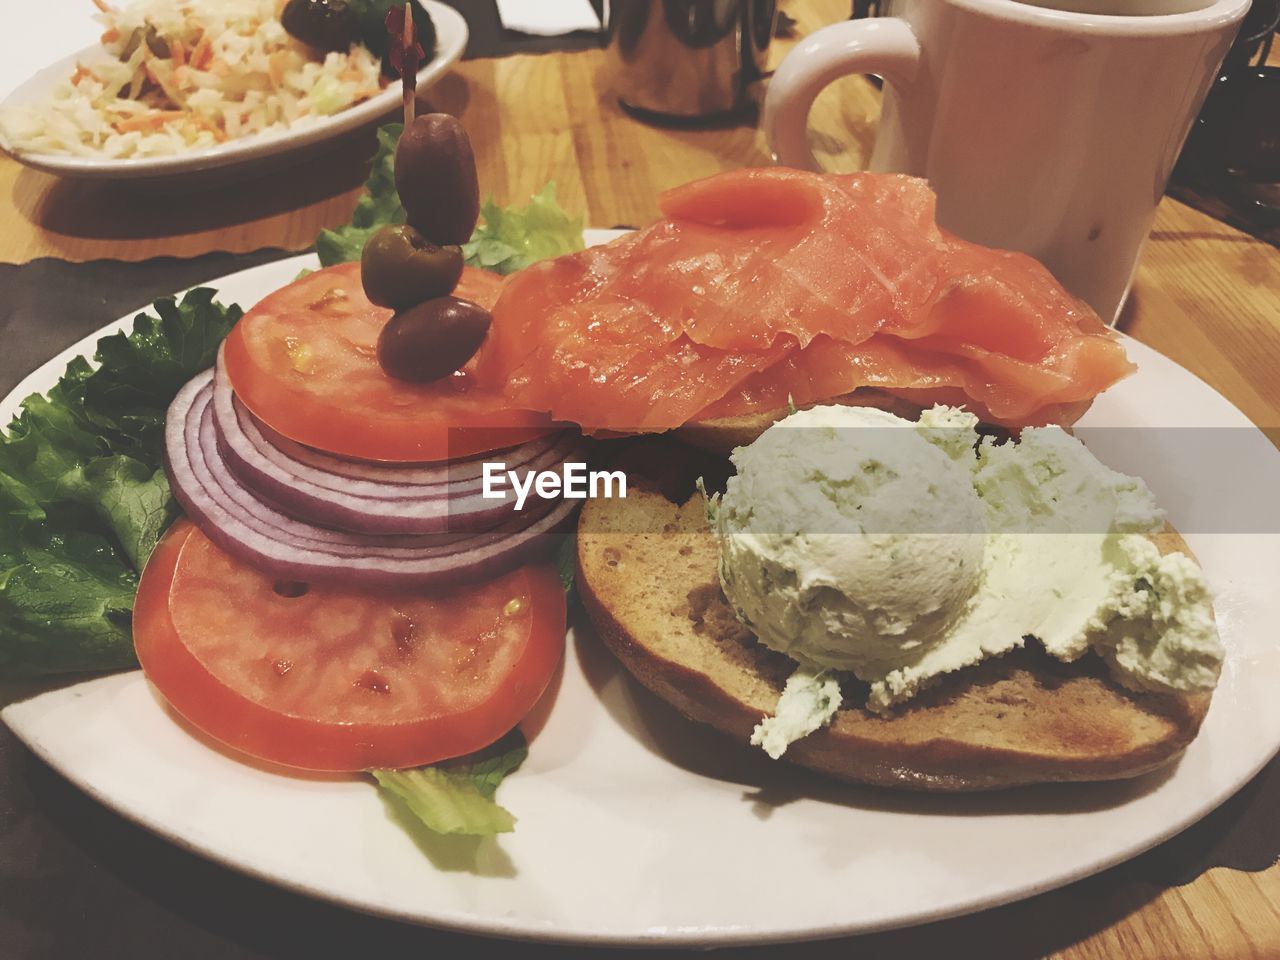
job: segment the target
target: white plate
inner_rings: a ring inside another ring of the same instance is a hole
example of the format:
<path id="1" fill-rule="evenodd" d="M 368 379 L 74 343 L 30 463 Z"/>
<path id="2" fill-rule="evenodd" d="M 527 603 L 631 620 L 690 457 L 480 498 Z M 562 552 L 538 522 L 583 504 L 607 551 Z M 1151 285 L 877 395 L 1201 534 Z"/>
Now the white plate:
<path id="1" fill-rule="evenodd" d="M 20 150 L 0 133 L 0 147 L 21 163 L 49 173 L 83 179 L 142 180 L 183 178 L 221 168 L 249 165 L 259 168 L 290 163 L 299 151 L 331 139 L 391 112 L 401 103 L 401 84 L 396 80 L 372 98 L 306 126 L 236 138 L 210 148 L 170 156 L 124 159 L 78 156 Z M 438 79 L 464 53 L 469 35 L 466 22 L 456 10 L 435 0 L 417 0 L 435 22 L 438 38 L 436 55 L 417 71 L 417 88 L 420 94 Z M 0 108 L 44 100 L 53 87 L 71 75 L 78 61 L 88 64 L 108 56 L 97 43 L 38 71 L 0 102 Z"/>
<path id="2" fill-rule="evenodd" d="M 1111 866 L 1170 837 L 1210 811 L 1253 776 L 1280 745 L 1280 653 L 1273 626 L 1280 621 L 1280 536 L 1188 535 L 1212 582 L 1229 661 L 1201 734 L 1177 765 L 1134 782 L 1035 788 L 971 797 L 917 796 L 837 785 L 780 764 L 684 720 L 632 682 L 584 628 L 571 635 L 563 674 L 524 768 L 503 785 L 500 799 L 520 820 L 517 831 L 496 841 L 414 839 L 395 822 L 371 786 L 352 780 L 291 778 L 253 768 L 208 747 L 172 718 L 137 672 L 97 679 L 10 706 L 1 715 L 22 741 L 75 784 L 113 809 L 189 850 L 287 888 L 362 910 L 417 923 L 509 937 L 601 943 L 713 945 L 825 937 L 903 926 L 973 911 L 1041 892 Z M 1250 428 L 1244 416 L 1194 376 L 1134 340 L 1125 343 L 1141 371 L 1100 398 L 1089 418 L 1096 423 Z M 215 281 L 223 300 L 249 305 L 312 262 L 296 257 Z M 32 374 L 0 407 L 6 418 L 24 394 L 51 386 L 68 356 L 90 349 L 95 335 Z M 1121 442 L 1109 457 L 1113 465 L 1171 486 L 1148 450 L 1136 463 Z M 1280 458 L 1268 445 L 1262 466 L 1275 469 Z"/>

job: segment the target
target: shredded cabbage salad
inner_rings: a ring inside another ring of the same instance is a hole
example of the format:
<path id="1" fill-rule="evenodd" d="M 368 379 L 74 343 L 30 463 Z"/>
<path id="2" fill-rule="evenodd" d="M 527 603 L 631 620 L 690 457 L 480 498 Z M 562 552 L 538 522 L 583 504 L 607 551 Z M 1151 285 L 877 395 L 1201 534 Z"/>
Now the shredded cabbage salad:
<path id="1" fill-rule="evenodd" d="M 101 11 L 96 17 L 106 28 L 100 39 L 107 56 L 83 63 L 43 101 L 0 110 L 0 129 L 16 148 L 26 151 L 126 159 L 170 155 L 214 146 L 229 139 L 308 124 L 376 95 L 382 85 L 380 59 L 362 44 L 354 44 L 345 52 L 320 53 L 288 36 L 278 17 L 284 0 L 138 0 L 121 10 L 95 0 Z"/>

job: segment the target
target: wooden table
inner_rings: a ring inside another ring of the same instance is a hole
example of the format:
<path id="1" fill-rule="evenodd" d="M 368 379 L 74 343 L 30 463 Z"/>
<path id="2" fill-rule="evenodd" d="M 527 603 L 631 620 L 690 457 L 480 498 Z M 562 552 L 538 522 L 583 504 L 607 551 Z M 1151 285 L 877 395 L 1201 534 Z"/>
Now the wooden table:
<path id="1" fill-rule="evenodd" d="M 602 53 L 592 51 L 465 62 L 431 92 L 431 106 L 462 116 L 475 142 L 482 186 L 501 203 L 521 201 L 553 179 L 565 208 L 583 212 L 588 226 L 641 225 L 656 216 L 657 191 L 728 168 L 769 162 L 760 133 L 745 125 L 712 130 L 659 130 L 628 119 L 608 95 Z M 300 169 L 196 195 L 149 195 L 118 187 L 61 182 L 0 157 L 0 261 L 23 262 L 38 257 L 143 259 L 159 255 L 191 256 L 214 250 L 245 251 L 274 246 L 295 250 L 309 246 L 319 228 L 345 221 L 355 201 L 373 139 L 368 129 Z M 784 956 L 1043 956 L 1069 958 L 1280 957 L 1280 865 L 1256 874 L 1214 868 L 1183 888 L 1163 889 L 1120 869 L 1031 900 L 971 917 L 847 942 L 789 949 Z M 1263 427 L 1280 427 L 1280 251 L 1168 198 L 1162 204 L 1121 324 L 1127 331 L 1197 373 Z M 832 169 L 857 169 L 865 164 L 873 137 L 880 96 L 866 80 L 851 77 L 823 93 L 812 114 L 814 148 Z M 848 15 L 848 0 L 794 0 L 783 5 L 797 20 L 801 33 Z M 775 56 L 790 45 L 779 41 Z"/>

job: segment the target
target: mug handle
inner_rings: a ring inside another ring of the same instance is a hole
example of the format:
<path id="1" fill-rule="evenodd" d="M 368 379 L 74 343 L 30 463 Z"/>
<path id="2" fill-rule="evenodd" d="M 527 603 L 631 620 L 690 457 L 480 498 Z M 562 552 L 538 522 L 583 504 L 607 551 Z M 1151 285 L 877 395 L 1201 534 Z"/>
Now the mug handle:
<path id="1" fill-rule="evenodd" d="M 769 82 L 763 111 L 762 126 L 776 163 L 811 170 L 821 169 L 808 144 L 807 121 L 814 99 L 827 86 L 844 75 L 873 73 L 898 86 L 908 85 L 915 77 L 921 54 L 919 41 L 908 23 L 902 19 L 889 17 L 846 21 L 825 27 L 804 38 L 784 59 Z"/>

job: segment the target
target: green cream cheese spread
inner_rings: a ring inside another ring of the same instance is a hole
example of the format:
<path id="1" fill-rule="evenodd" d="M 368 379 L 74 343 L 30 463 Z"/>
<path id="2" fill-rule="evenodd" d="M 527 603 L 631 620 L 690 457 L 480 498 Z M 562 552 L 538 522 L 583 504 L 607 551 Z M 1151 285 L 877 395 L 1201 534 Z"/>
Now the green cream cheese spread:
<path id="1" fill-rule="evenodd" d="M 1079 441 L 1058 427 L 1026 428 L 1017 442 L 978 441 L 976 417 L 955 408 L 935 406 L 914 423 L 871 407 L 825 406 L 791 414 L 732 455 L 736 470 L 723 495 L 708 501 L 708 516 L 720 542 L 720 577 L 725 596 L 763 644 L 794 659 L 800 667 L 775 711 L 753 738 L 773 756 L 828 721 L 840 704 L 837 676 L 847 672 L 871 685 L 867 708 L 882 712 L 909 699 L 936 678 L 1034 641 L 1065 662 L 1091 651 L 1105 659 L 1117 681 L 1137 691 L 1195 691 L 1215 686 L 1224 654 L 1211 614 L 1209 592 L 1198 564 L 1182 553 L 1161 554 L 1147 535 L 1163 529 L 1164 519 L 1145 483 L 1102 465 Z"/>

